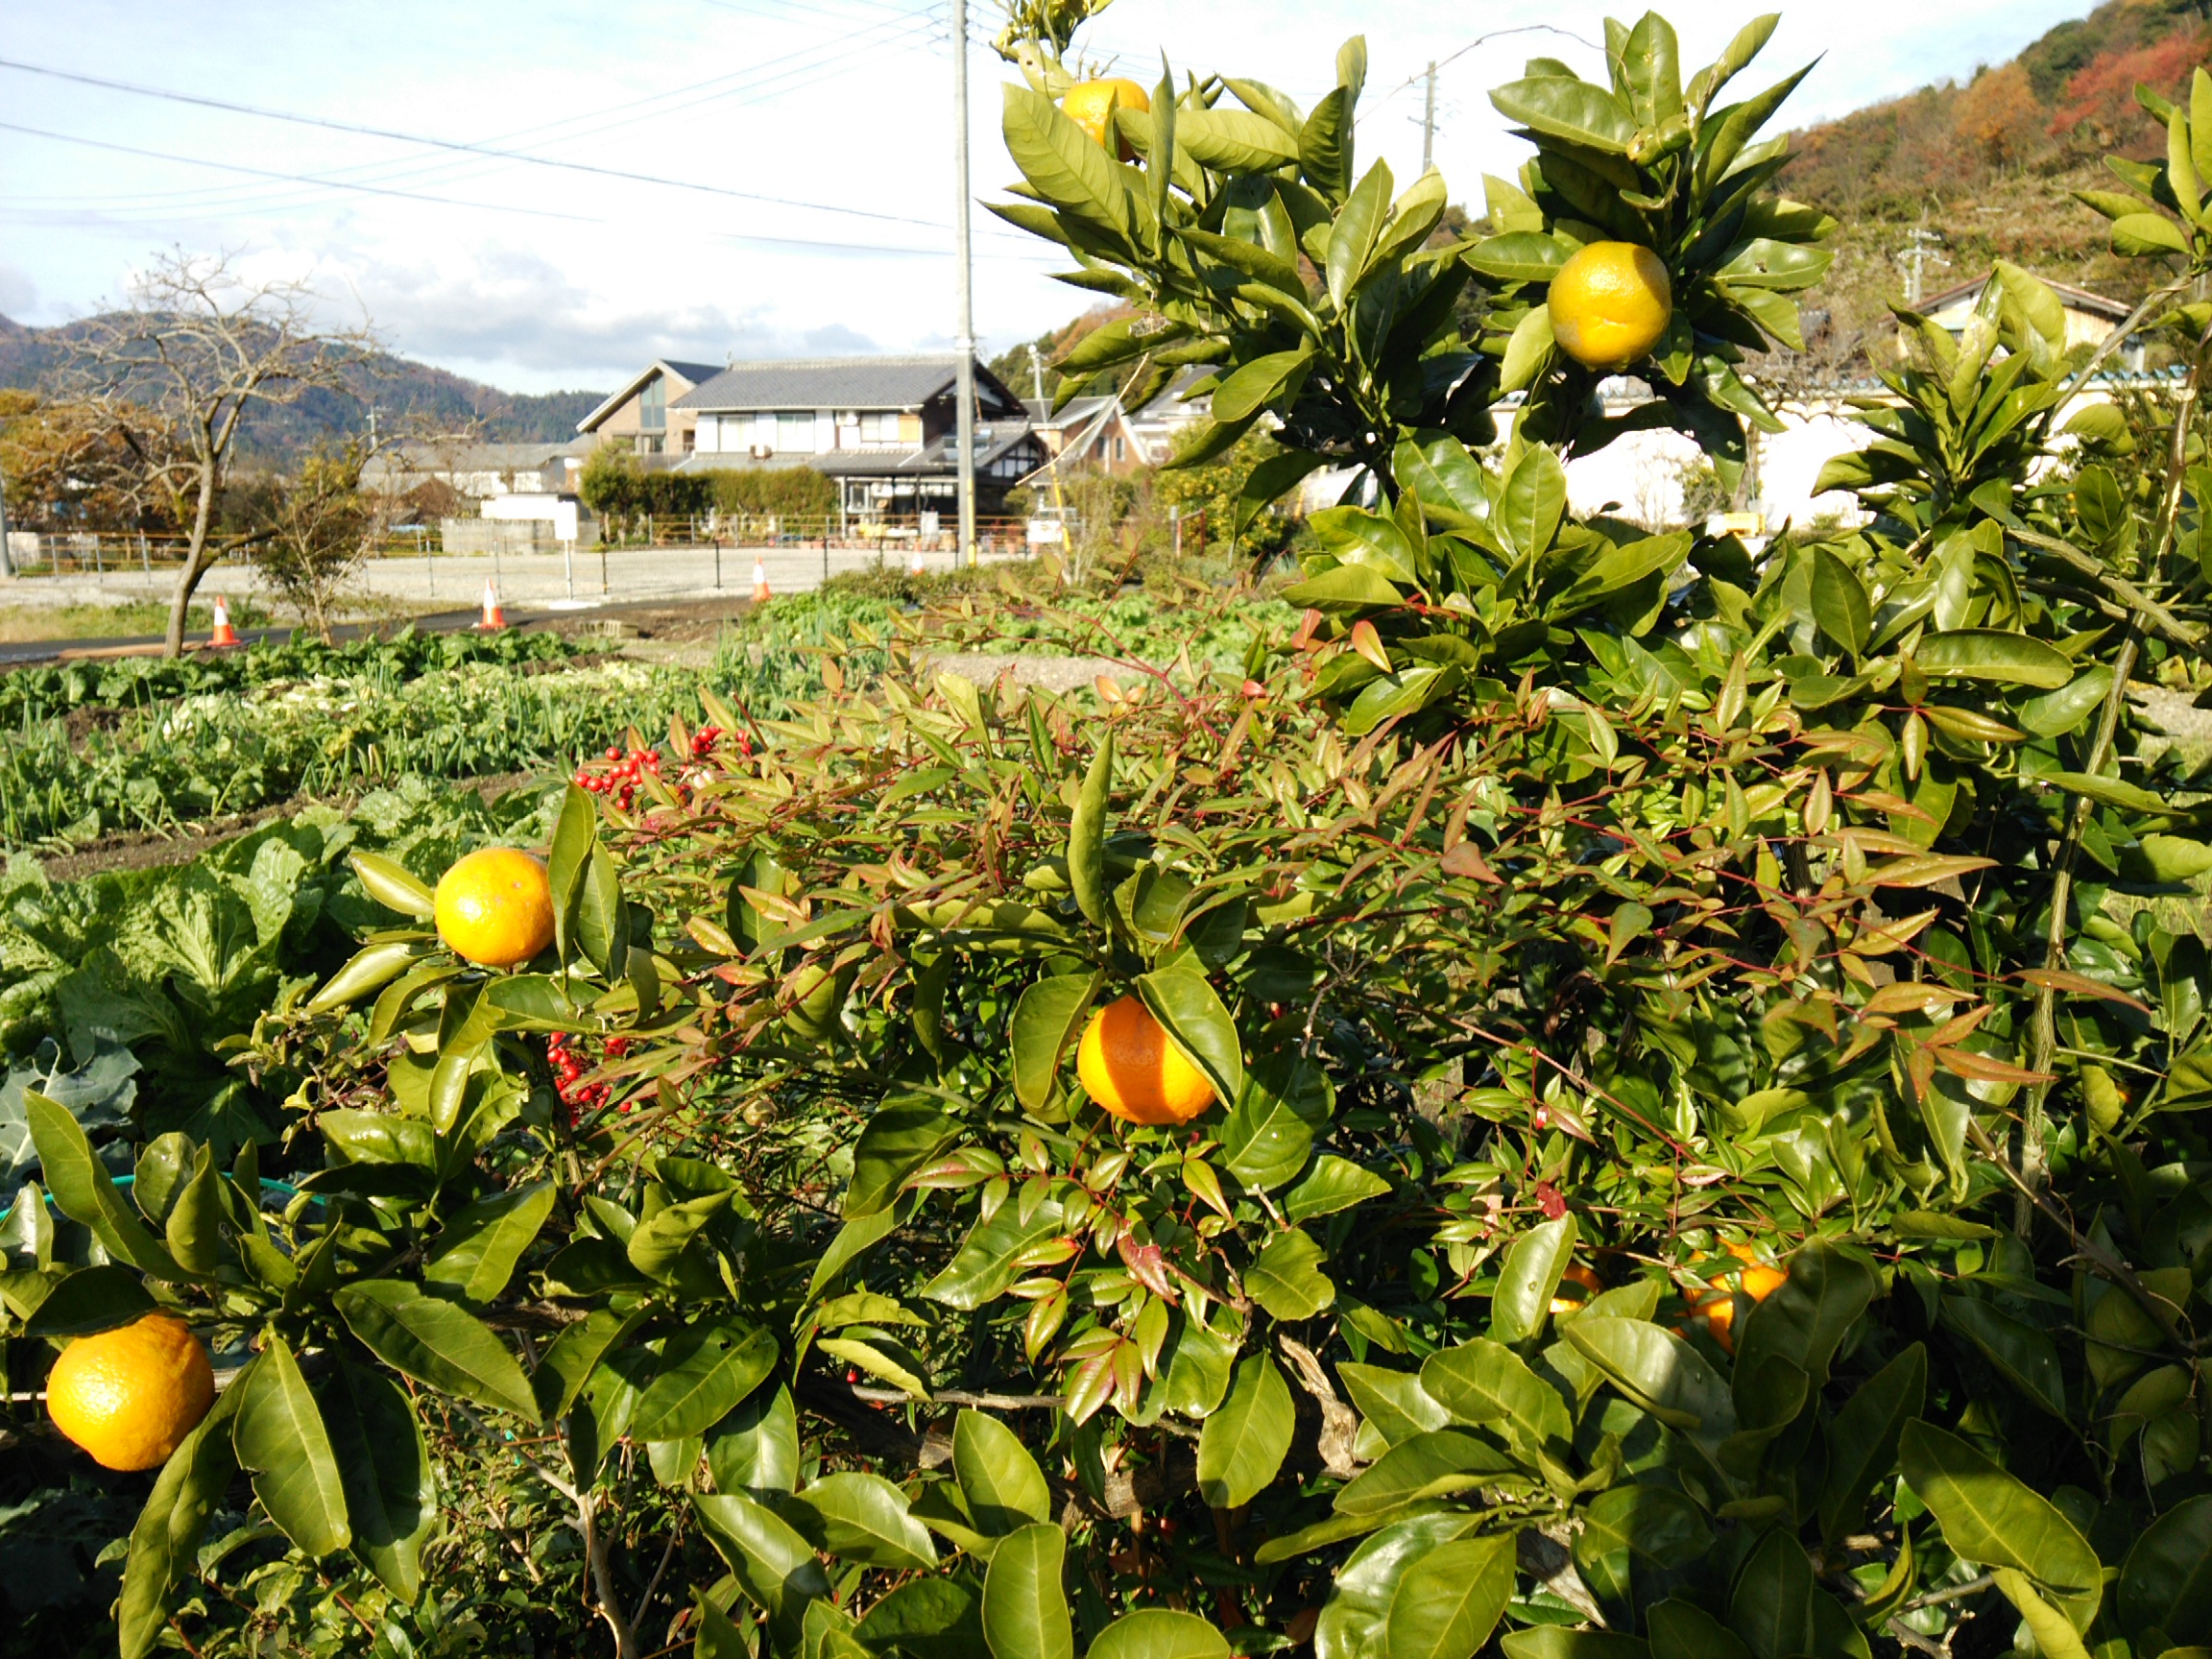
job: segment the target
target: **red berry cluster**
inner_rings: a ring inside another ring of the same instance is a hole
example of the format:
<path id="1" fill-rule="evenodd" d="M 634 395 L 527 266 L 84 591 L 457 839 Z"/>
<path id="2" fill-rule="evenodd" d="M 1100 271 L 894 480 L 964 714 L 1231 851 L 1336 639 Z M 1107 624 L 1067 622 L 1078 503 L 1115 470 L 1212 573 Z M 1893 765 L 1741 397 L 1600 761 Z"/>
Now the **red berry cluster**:
<path id="1" fill-rule="evenodd" d="M 609 1102 L 612 1089 L 606 1084 L 586 1084 L 580 1080 L 593 1069 L 593 1063 L 578 1045 L 578 1040 L 557 1032 L 547 1039 L 547 1060 L 555 1074 L 557 1093 L 568 1109 L 571 1125 L 580 1114 L 604 1108 Z M 606 1060 L 622 1058 L 628 1051 L 628 1040 L 617 1037 L 608 1039 L 604 1050 Z M 629 1113 L 633 1103 L 625 1102 L 618 1110 Z"/>
<path id="2" fill-rule="evenodd" d="M 572 781 L 584 790 L 606 797 L 618 810 L 629 810 L 645 777 L 661 778 L 661 757 L 658 752 L 636 748 L 625 754 L 620 748 L 609 747 L 602 761 L 588 762 L 575 772 Z M 711 769 L 697 763 L 706 761 L 727 735 L 742 755 L 750 758 L 754 747 L 745 733 L 726 733 L 721 728 L 709 726 L 702 729 L 691 739 L 689 760 L 694 763 L 683 772 L 679 787 L 696 787 L 711 779 Z"/>

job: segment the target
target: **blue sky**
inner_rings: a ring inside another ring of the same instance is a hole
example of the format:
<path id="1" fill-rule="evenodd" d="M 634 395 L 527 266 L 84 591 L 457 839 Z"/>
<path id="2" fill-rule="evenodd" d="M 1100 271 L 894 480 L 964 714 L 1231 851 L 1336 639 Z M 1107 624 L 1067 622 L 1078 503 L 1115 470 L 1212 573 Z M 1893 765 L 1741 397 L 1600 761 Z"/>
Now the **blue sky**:
<path id="1" fill-rule="evenodd" d="M 651 7 L 592 0 L 382 0 L 373 7 L 319 0 L 0 0 L 0 59 L 146 87 L 641 174 L 674 183 L 623 180 L 261 119 L 0 67 L 0 314 L 46 325 L 96 308 L 154 249 L 230 250 L 249 273 L 309 278 L 349 321 L 367 313 L 396 349 L 515 390 L 609 386 L 656 354 L 706 359 L 944 346 L 953 333 L 951 65 L 945 0 L 664 0 Z M 1085 43 L 1150 84 L 1164 47 L 1180 69 L 1254 75 L 1309 101 L 1327 87 L 1339 40 L 1364 31 L 1372 65 L 1361 143 L 1408 181 L 1420 164 L 1420 70 L 1489 32 L 1544 25 L 1464 51 L 1441 73 L 1438 162 L 1461 199 L 1480 200 L 1479 174 L 1515 168 L 1519 151 L 1482 95 L 1538 52 L 1596 68 L 1605 6 L 1578 1 L 1117 0 Z M 1796 125 L 2007 58 L 2087 0 L 1864 0 L 1791 9 L 1756 70 L 1773 77 L 1820 57 L 1788 116 Z M 1034 244 L 978 214 L 977 329 L 993 347 L 1032 336 L 1083 308 Z M 998 139 L 995 7 L 973 6 L 975 190 L 986 196 L 1015 175 Z M 1706 60 L 1752 11 L 1700 0 L 1673 8 L 1689 62 Z"/>

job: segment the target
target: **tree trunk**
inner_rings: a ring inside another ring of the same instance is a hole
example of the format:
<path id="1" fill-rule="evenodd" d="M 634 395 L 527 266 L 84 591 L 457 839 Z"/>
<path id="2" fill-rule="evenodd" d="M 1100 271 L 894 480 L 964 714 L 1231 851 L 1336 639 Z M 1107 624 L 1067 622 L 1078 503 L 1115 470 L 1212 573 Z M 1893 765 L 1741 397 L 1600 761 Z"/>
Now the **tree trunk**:
<path id="1" fill-rule="evenodd" d="M 182 656 L 190 602 L 206 570 L 205 557 L 215 494 L 212 469 L 204 469 L 200 477 L 195 514 L 184 564 L 173 593 L 163 656 L 173 660 Z"/>

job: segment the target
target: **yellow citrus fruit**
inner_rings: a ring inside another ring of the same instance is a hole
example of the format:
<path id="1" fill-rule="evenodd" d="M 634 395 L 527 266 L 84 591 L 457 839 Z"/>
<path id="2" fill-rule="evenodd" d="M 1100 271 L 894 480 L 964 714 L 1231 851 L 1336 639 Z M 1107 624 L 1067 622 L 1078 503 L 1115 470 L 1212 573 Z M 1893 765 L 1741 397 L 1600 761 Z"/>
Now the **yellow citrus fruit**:
<path id="1" fill-rule="evenodd" d="M 141 1471 L 159 1467 L 207 1413 L 215 1394 L 211 1365 L 204 1350 L 181 1319 L 153 1312 L 128 1326 L 74 1340 L 50 1370 L 46 1390 L 49 1414 L 59 1431 L 106 1467 L 120 1471 Z"/>
<path id="2" fill-rule="evenodd" d="M 1697 1305 L 1694 1313 L 1705 1322 L 1707 1329 L 1725 1353 L 1734 1353 L 1733 1326 L 1735 1304 L 1733 1288 L 1724 1275 L 1709 1281 L 1715 1294 Z M 1787 1281 L 1787 1271 L 1770 1266 L 1753 1265 L 1743 1269 L 1740 1282 L 1742 1291 L 1755 1303 L 1763 1302 Z"/>
<path id="3" fill-rule="evenodd" d="M 1651 249 L 1621 241 L 1587 244 L 1568 260 L 1550 284 L 1549 306 L 1554 336 L 1561 349 L 1585 367 L 1601 370 L 1620 370 L 1645 357 L 1664 336 L 1671 317 L 1672 300 L 1668 271 Z"/>
<path id="4" fill-rule="evenodd" d="M 464 856 L 447 870 L 436 888 L 434 911 L 438 932 L 446 945 L 465 959 L 482 966 L 512 968 L 531 960 L 554 941 L 555 931 L 550 885 L 545 866 L 537 857 L 514 848 L 490 848 Z"/>
<path id="5" fill-rule="evenodd" d="M 1097 1012 L 1087 1026 L 1078 1047 L 1078 1074 L 1089 1094 L 1110 1115 L 1140 1125 L 1171 1125 L 1190 1121 L 1214 1102 L 1214 1089 L 1202 1071 L 1173 1044 L 1162 1026 L 1137 997 L 1128 995 Z"/>
<path id="6" fill-rule="evenodd" d="M 1148 94 L 1139 84 L 1124 78 L 1110 78 L 1080 83 L 1070 90 L 1063 100 L 1063 111 L 1102 147 L 1107 146 L 1112 112 L 1116 108 L 1148 113 L 1151 108 Z M 1118 145 L 1119 157 L 1126 161 L 1134 158 L 1134 150 L 1124 141 Z"/>
<path id="7" fill-rule="evenodd" d="M 1575 1311 L 1604 1289 L 1603 1282 L 1591 1267 L 1575 1262 L 1563 1270 L 1561 1283 L 1550 1306 L 1550 1312 L 1554 1315 Z"/>

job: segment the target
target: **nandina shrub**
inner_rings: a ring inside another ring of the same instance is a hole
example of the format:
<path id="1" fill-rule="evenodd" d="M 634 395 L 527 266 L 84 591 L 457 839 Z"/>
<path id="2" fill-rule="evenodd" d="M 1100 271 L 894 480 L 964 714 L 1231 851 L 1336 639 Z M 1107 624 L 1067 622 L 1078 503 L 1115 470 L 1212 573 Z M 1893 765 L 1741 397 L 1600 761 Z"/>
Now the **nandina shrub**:
<path id="1" fill-rule="evenodd" d="M 2212 1498 L 2200 1364 L 2211 1255 L 2201 780 L 2144 729 L 2127 694 L 2145 663 L 2202 657 L 2200 364 L 2212 305 L 2176 303 L 2212 262 L 2196 125 L 2171 109 L 2166 164 L 2119 170 L 2114 244 L 2174 267 L 2134 323 L 2173 324 L 2190 356 L 2150 507 L 2096 457 L 2128 433 L 2079 398 L 2097 364 L 2032 276 L 2003 269 L 1960 339 L 1908 316 L 1919 355 L 1861 406 L 1875 442 L 1828 472 L 1867 505 L 1863 529 L 1765 550 L 1569 515 L 1564 462 L 1652 422 L 1692 431 L 1726 474 L 1766 410 L 1744 354 L 1793 340 L 1827 223 L 1768 192 L 1787 152 L 1755 136 L 1792 83 L 1726 102 L 1771 19 L 1685 82 L 1665 22 L 1609 25 L 1602 84 L 1545 58 L 1497 98 L 1537 147 L 1484 239 L 1431 248 L 1446 191 L 1355 164 L 1363 47 L 1312 112 L 1250 81 L 1161 82 L 1149 112 L 1115 115 L 1124 165 L 1060 113 L 1078 0 L 1017 7 L 1007 135 L 1025 191 L 1007 210 L 1135 312 L 1072 349 L 1068 379 L 1215 367 L 1208 459 L 1265 423 L 1283 444 L 1245 506 L 1332 461 L 1366 467 L 1382 504 L 1320 517 L 1297 625 L 1229 673 L 1166 669 L 1070 698 L 930 673 L 926 640 L 855 630 L 886 667 L 774 724 L 703 698 L 713 739 L 677 721 L 658 768 L 627 751 L 616 786 L 571 790 L 548 850 L 560 931 L 546 957 L 511 975 L 468 970 L 423 928 L 435 870 L 355 861 L 392 924 L 319 991 L 275 1009 L 249 1052 L 306 1068 L 279 1193 L 180 1135 L 147 1145 L 125 1194 L 60 1101 L 25 1097 L 44 1179 L 12 1210 L 11 1360 L 34 1383 L 50 1342 L 176 1305 L 237 1355 L 235 1381 L 158 1478 L 130 1544 L 118 1617 L 124 1648 L 450 1643 L 465 1615 L 510 1642 L 767 1654 L 1419 1655 L 2181 1654 L 2212 1625 Z M 1642 414 L 1608 421 L 1551 344 L 1549 274 L 1598 238 L 1652 249 L 1675 296 Z M 1136 996 L 1217 1096 L 1186 1127 L 1132 1127 L 1088 1099 L 1070 1055 L 1098 1007 Z M 250 1503 L 267 1526 L 202 1554 L 211 1513 Z M 1503 389 L 1527 391 L 1505 445 L 1486 450 Z M 469 1574 L 530 1577 L 504 1604 Z"/>

